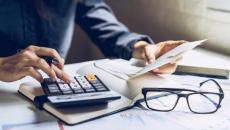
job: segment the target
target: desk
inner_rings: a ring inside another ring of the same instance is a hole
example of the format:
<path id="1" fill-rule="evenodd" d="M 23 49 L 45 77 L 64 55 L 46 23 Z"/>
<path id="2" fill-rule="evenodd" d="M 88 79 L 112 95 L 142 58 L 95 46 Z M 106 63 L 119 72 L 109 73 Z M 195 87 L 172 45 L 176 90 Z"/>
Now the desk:
<path id="1" fill-rule="evenodd" d="M 22 97 L 17 93 L 18 88 L 21 83 L 33 80 L 32 78 L 28 77 L 23 79 L 15 82 L 9 83 L 0 82 L 0 130 L 13 130 L 20 129 L 27 130 L 54 129 L 66 130 L 71 129 L 82 129 L 86 130 L 94 128 L 115 130 L 120 129 L 147 129 L 145 130 L 152 129 L 170 129 L 168 130 L 177 129 L 192 129 L 196 128 L 205 129 L 219 129 L 230 129 L 230 91 L 230 81 L 223 81 L 226 83 L 223 85 L 225 92 L 225 96 L 222 107 L 217 113 L 210 115 L 202 115 L 190 114 L 189 110 L 185 110 L 181 111 L 177 109 L 175 111 L 168 113 L 163 113 L 143 110 L 139 108 L 136 108 L 129 110 L 113 115 L 106 117 L 93 121 L 72 127 L 64 125 L 48 114 L 46 112 L 37 110 L 33 105 Z M 65 66 L 65 71 L 70 74 L 74 74 L 76 69 L 91 62 L 86 62 L 78 64 L 70 64 Z M 177 79 L 181 79 L 179 76 Z"/>

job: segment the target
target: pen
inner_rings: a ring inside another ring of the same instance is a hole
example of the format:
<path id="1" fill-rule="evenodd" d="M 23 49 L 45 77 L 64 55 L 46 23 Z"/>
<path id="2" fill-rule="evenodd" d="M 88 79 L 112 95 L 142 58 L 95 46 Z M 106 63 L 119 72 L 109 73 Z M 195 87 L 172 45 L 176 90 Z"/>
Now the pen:
<path id="1" fill-rule="evenodd" d="M 49 64 L 50 68 L 52 64 L 55 65 L 59 65 L 60 63 L 57 59 L 49 56 L 44 56 L 40 57 L 42 58 Z M 69 83 L 73 81 L 70 80 L 65 78 L 66 80 L 63 82 Z M 63 78 L 64 80 L 64 77 L 62 77 Z M 56 79 L 55 78 L 55 80 L 56 80 Z"/>
<path id="2" fill-rule="evenodd" d="M 49 56 L 42 56 L 44 57 L 40 57 L 43 58 L 51 67 L 51 64 L 58 65 L 59 63 L 57 59 Z"/>

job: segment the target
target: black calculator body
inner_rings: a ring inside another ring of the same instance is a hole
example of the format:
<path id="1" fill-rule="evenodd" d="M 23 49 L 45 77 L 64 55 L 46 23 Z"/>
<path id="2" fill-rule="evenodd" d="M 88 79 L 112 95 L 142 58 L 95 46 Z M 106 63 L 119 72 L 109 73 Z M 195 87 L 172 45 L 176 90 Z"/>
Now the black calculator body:
<path id="1" fill-rule="evenodd" d="M 96 104 L 107 103 L 112 100 L 120 99 L 122 97 L 116 93 L 105 86 L 105 85 L 96 75 L 90 74 L 89 75 L 83 76 L 74 76 L 73 79 L 74 81 L 68 84 L 63 81 L 60 80 L 54 81 L 49 78 L 45 78 L 43 82 L 41 84 L 43 90 L 46 95 L 49 102 L 58 107 L 66 106 L 85 105 L 91 105 Z"/>

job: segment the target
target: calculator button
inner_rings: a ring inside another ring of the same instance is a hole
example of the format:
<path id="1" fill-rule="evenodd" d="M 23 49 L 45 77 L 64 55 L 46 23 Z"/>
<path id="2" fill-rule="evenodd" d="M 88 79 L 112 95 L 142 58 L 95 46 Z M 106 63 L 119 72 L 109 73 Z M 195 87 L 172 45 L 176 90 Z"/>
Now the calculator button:
<path id="1" fill-rule="evenodd" d="M 92 92 L 96 91 L 92 86 L 90 87 L 84 87 L 84 90 L 87 92 Z"/>
<path id="2" fill-rule="evenodd" d="M 62 91 L 67 91 L 72 89 L 66 84 L 59 84 L 59 86 Z"/>
<path id="3" fill-rule="evenodd" d="M 96 90 L 95 89 L 91 87 L 92 88 L 86 88 L 85 91 L 88 92 L 95 92 Z"/>
<path id="4" fill-rule="evenodd" d="M 85 76 L 88 81 L 93 81 L 97 80 L 96 76 L 92 74 L 89 74 Z"/>
<path id="5" fill-rule="evenodd" d="M 105 89 L 106 89 L 106 88 L 102 86 L 97 86 L 99 87 L 95 87 L 96 90 Z"/>
<path id="6" fill-rule="evenodd" d="M 50 91 L 55 90 L 59 90 L 56 84 L 51 84 L 53 85 L 48 85 L 49 92 Z"/>
<path id="7" fill-rule="evenodd" d="M 86 90 L 91 89 L 95 89 L 92 87 L 93 86 L 88 83 L 84 85 L 83 88 L 84 89 Z"/>
<path id="8" fill-rule="evenodd" d="M 46 77 L 45 82 L 47 85 L 54 84 L 56 84 L 54 83 L 56 82 L 51 79 L 47 78 Z"/>
<path id="9" fill-rule="evenodd" d="M 51 94 L 56 93 L 60 93 L 60 91 L 58 90 L 51 90 L 50 92 Z"/>
<path id="10" fill-rule="evenodd" d="M 93 80 L 89 81 L 90 83 L 94 84 L 101 83 L 99 80 Z"/>
<path id="11" fill-rule="evenodd" d="M 49 85 L 48 88 L 54 90 L 52 89 L 57 89 L 59 88 L 55 85 Z"/>
<path id="12" fill-rule="evenodd" d="M 56 79 L 57 83 L 62 83 L 65 82 L 60 79 Z"/>
<path id="13" fill-rule="evenodd" d="M 81 88 L 77 89 L 76 90 L 75 88 L 74 93 L 79 94 L 80 93 L 84 93 L 84 90 Z"/>
<path id="14" fill-rule="evenodd" d="M 79 83 L 81 86 L 81 87 L 85 88 L 92 87 L 92 86 L 88 81 L 84 80 L 80 80 Z"/>
<path id="15" fill-rule="evenodd" d="M 92 85 L 88 83 L 84 83 L 86 84 L 82 87 L 85 88 L 92 88 Z"/>
<path id="16" fill-rule="evenodd" d="M 69 84 L 70 86 L 73 90 L 81 88 L 81 86 L 76 82 L 72 82 Z"/>
<path id="17" fill-rule="evenodd" d="M 69 91 L 63 91 L 63 94 L 72 94 L 73 93 L 72 90 L 67 90 Z"/>
<path id="18" fill-rule="evenodd" d="M 106 91 L 108 90 L 104 87 L 102 88 L 97 88 L 97 91 Z"/>
<path id="19" fill-rule="evenodd" d="M 49 89 L 50 93 L 51 91 L 55 91 L 58 92 L 60 90 L 58 89 Z"/>
<path id="20" fill-rule="evenodd" d="M 74 78 L 78 81 L 84 81 L 85 80 L 84 76 L 77 76 Z"/>
<path id="21" fill-rule="evenodd" d="M 88 81 L 86 80 L 79 80 L 79 83 L 82 85 L 87 85 L 88 83 Z"/>
<path id="22" fill-rule="evenodd" d="M 95 86 L 105 86 L 101 83 L 94 83 L 96 84 L 92 84 Z"/>

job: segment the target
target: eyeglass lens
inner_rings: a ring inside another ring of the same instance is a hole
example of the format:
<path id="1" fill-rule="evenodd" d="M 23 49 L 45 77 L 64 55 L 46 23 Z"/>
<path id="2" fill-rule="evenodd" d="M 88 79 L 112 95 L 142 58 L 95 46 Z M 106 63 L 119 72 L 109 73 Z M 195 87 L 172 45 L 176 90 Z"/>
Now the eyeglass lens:
<path id="1" fill-rule="evenodd" d="M 176 94 L 168 92 L 160 92 L 154 91 L 156 92 L 147 92 L 146 94 L 147 104 L 149 108 L 157 110 L 168 111 L 172 109 L 175 105 L 177 101 L 178 97 Z"/>
<path id="2" fill-rule="evenodd" d="M 215 94 L 204 93 L 200 94 L 196 93 L 198 94 L 192 94 L 188 96 L 188 103 L 190 108 L 193 112 L 202 113 L 206 113 L 213 112 L 217 109 L 220 98 L 219 95 Z"/>

